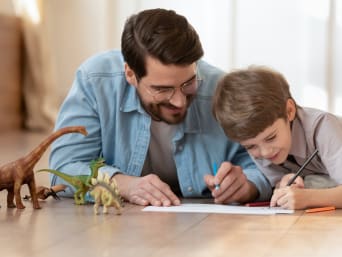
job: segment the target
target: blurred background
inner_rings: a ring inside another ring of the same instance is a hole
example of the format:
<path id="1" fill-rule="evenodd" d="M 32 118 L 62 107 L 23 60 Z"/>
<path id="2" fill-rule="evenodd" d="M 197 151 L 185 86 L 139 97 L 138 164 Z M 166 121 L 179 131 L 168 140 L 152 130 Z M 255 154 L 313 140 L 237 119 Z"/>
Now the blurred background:
<path id="1" fill-rule="evenodd" d="M 251 64 L 266 65 L 276 69 L 283 73 L 290 83 L 292 93 L 298 104 L 319 108 L 342 116 L 342 73 L 338 71 L 342 66 L 342 0 L 214 0 L 73 0 L 0 0 L 0 94 L 5 102 L 0 108 L 1 119 L 7 129 L 22 125 L 33 130 L 51 130 L 58 110 L 72 83 L 76 69 L 85 59 L 98 52 L 120 47 L 120 38 L 124 22 L 128 16 L 143 9 L 159 7 L 169 9 L 173 9 L 187 17 L 199 34 L 205 51 L 204 59 L 226 71 L 236 68 L 246 67 Z M 11 123 L 15 115 L 20 115 Z"/>

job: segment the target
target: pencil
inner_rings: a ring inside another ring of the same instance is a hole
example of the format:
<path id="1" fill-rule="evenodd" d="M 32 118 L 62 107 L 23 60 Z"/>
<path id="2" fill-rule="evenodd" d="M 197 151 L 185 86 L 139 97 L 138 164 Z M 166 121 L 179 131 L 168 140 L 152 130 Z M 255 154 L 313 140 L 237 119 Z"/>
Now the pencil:
<path id="1" fill-rule="evenodd" d="M 318 149 L 316 149 L 306 160 L 304 163 L 299 169 L 296 173 L 289 181 L 287 184 L 287 186 L 288 186 L 292 185 L 295 180 L 302 172 L 307 165 L 308 164 L 309 164 L 314 157 L 318 152 Z"/>
<path id="2" fill-rule="evenodd" d="M 245 206 L 252 207 L 259 207 L 266 206 L 270 206 L 270 202 L 269 201 L 267 202 L 256 202 L 246 203 Z"/>
<path id="3" fill-rule="evenodd" d="M 213 172 L 214 176 L 216 176 L 218 168 L 217 169 L 217 164 L 215 163 L 213 163 Z M 215 190 L 217 190 L 221 187 L 220 186 L 219 184 L 215 184 Z"/>
<path id="4" fill-rule="evenodd" d="M 314 208 L 305 210 L 306 213 L 314 213 L 318 212 L 331 211 L 336 209 L 335 206 L 328 206 L 326 207 Z"/>

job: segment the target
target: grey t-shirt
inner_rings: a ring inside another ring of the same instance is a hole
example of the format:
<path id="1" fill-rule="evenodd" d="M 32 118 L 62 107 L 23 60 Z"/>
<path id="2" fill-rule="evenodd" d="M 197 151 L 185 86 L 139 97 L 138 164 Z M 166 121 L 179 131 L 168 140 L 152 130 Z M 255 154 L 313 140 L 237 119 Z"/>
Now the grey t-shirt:
<path id="1" fill-rule="evenodd" d="M 173 155 L 173 150 L 172 139 L 176 130 L 177 125 L 170 125 L 163 122 L 152 121 L 151 126 L 151 138 L 147 157 L 144 164 L 142 175 L 146 175 L 152 173 L 158 175 L 161 180 L 169 185 L 174 193 L 178 195 L 181 194 L 179 186 L 176 167 Z"/>

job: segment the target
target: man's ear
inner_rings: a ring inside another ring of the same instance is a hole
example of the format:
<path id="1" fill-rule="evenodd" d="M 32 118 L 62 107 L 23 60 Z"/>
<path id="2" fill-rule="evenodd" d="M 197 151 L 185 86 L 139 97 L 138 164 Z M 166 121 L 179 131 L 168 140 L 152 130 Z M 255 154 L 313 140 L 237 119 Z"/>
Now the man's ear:
<path id="1" fill-rule="evenodd" d="M 296 105 L 293 99 L 291 99 L 291 98 L 287 100 L 286 108 L 287 116 L 287 117 L 289 121 L 293 121 L 296 115 Z"/>
<path id="2" fill-rule="evenodd" d="M 126 62 L 124 67 L 125 71 L 125 75 L 126 79 L 129 83 L 135 87 L 137 87 L 138 83 L 134 72 L 128 65 Z"/>

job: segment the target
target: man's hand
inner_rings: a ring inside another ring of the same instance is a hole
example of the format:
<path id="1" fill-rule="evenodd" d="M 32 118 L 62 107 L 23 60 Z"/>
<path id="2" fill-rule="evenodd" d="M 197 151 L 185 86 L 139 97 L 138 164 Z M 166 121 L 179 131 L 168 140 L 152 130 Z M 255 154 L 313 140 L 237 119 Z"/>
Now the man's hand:
<path id="1" fill-rule="evenodd" d="M 206 175 L 204 178 L 206 184 L 211 191 L 215 201 L 215 203 L 229 203 L 238 202 L 240 203 L 249 201 L 253 201 L 257 197 L 258 193 L 257 189 L 254 184 L 248 181 L 240 166 L 235 166 L 228 162 L 223 162 L 219 168 L 217 173 L 215 177 L 212 175 Z M 219 189 L 215 189 L 215 185 L 220 185 Z"/>
<path id="2" fill-rule="evenodd" d="M 116 174 L 114 177 L 117 182 L 118 188 L 121 195 L 124 199 L 132 203 L 139 205 L 167 206 L 174 205 L 180 205 L 180 201 L 178 197 L 173 193 L 168 185 L 162 181 L 161 181 L 159 177 L 153 174 L 150 174 L 143 177 L 138 177 L 121 174 Z"/>

